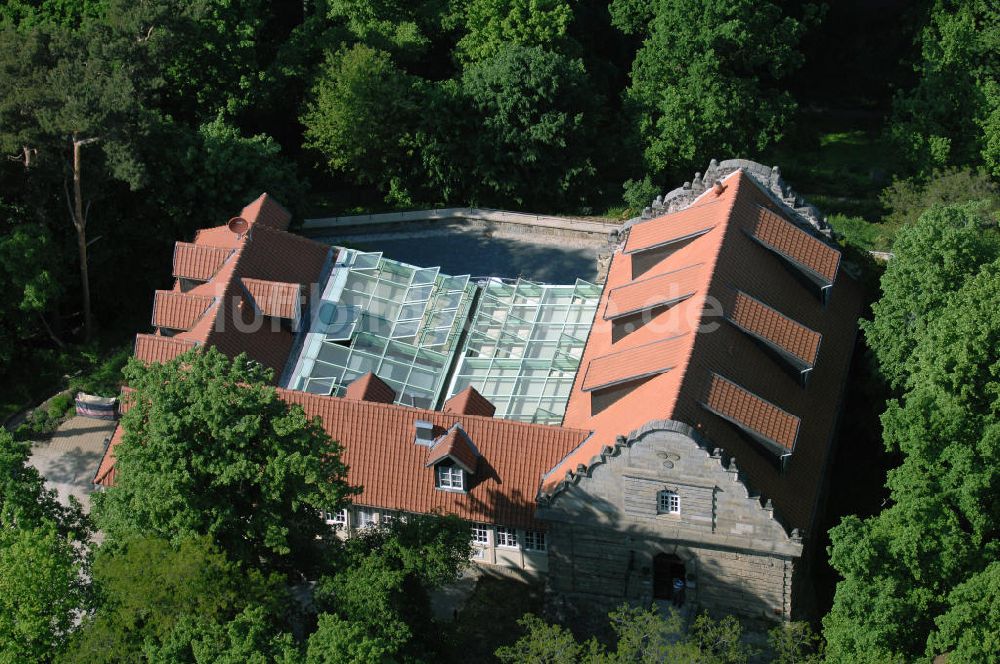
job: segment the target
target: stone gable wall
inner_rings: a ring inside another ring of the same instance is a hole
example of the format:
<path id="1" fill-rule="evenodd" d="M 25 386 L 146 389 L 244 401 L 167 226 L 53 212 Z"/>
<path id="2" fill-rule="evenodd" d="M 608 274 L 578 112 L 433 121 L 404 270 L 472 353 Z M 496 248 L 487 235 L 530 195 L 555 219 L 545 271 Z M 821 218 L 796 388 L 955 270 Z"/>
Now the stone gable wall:
<path id="1" fill-rule="evenodd" d="M 721 451 L 709 451 L 684 424 L 666 421 L 649 423 L 590 466 L 585 476 L 563 485 L 561 490 L 539 508 L 537 516 L 550 522 L 549 588 L 557 597 L 576 598 L 562 603 L 579 608 L 588 604 L 602 612 L 624 601 L 646 603 L 653 600 L 653 557 L 660 553 L 675 554 L 684 561 L 688 585 L 686 600 L 711 611 L 786 620 L 792 618 L 792 580 L 803 543 L 788 533 L 771 509 L 745 485 L 736 468 L 724 466 Z M 657 514 L 657 493 L 664 489 L 677 492 L 681 501 L 681 514 Z"/>

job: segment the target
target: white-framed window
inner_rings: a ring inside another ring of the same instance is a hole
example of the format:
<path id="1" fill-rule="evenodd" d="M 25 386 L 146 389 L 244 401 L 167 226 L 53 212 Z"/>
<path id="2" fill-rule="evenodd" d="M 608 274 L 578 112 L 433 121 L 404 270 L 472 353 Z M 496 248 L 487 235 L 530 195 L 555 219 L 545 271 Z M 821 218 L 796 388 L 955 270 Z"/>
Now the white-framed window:
<path id="1" fill-rule="evenodd" d="M 347 525 L 347 508 L 336 511 L 331 511 L 327 510 L 323 512 L 323 518 L 327 525 L 336 526 L 340 526 L 342 527 Z"/>
<path id="2" fill-rule="evenodd" d="M 518 548 L 516 529 L 499 526 L 496 529 L 496 541 L 498 547 L 513 548 Z"/>
<path id="3" fill-rule="evenodd" d="M 546 534 L 544 531 L 537 531 L 527 530 L 525 532 L 524 543 L 524 550 L 541 551 L 546 551 L 547 547 Z"/>
<path id="4" fill-rule="evenodd" d="M 396 512 L 383 511 L 379 511 L 379 523 L 387 525 L 393 522 L 398 518 Z"/>
<path id="5" fill-rule="evenodd" d="M 464 475 L 463 470 L 449 461 L 444 461 L 436 465 L 437 487 L 450 490 L 464 490 Z"/>
<path id="6" fill-rule="evenodd" d="M 488 546 L 490 542 L 489 532 L 490 534 L 490 527 L 485 525 L 475 524 L 472 527 L 472 538 L 474 543 Z"/>
<path id="7" fill-rule="evenodd" d="M 680 502 L 680 497 L 677 492 L 669 490 L 663 490 L 658 493 L 657 502 L 657 511 L 661 514 L 680 514 L 681 509 Z"/>
<path id="8" fill-rule="evenodd" d="M 373 510 L 362 508 L 358 508 L 356 512 L 357 516 L 357 528 L 364 528 L 373 527 L 375 524 L 375 514 Z"/>

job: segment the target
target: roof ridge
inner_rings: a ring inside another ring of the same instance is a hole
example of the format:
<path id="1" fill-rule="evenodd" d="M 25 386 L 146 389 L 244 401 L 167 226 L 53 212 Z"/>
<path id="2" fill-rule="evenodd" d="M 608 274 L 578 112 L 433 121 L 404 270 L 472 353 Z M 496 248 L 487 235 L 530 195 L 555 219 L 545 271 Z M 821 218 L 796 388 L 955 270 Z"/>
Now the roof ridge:
<path id="1" fill-rule="evenodd" d="M 297 394 L 304 400 L 316 400 L 320 401 L 329 400 L 336 403 L 345 403 L 349 407 L 359 404 L 364 404 L 364 407 L 379 408 L 389 410 L 419 413 L 428 413 L 462 419 L 469 418 L 484 422 L 503 423 L 504 426 L 514 426 L 520 428 L 542 428 L 550 430 L 559 430 L 583 434 L 590 434 L 588 430 L 562 426 L 520 421 L 479 415 L 464 414 L 460 415 L 442 411 L 419 408 L 402 404 L 351 400 L 331 395 L 322 395 L 285 388 L 275 387 L 279 394 L 287 394 L 292 395 L 293 402 Z"/>
<path id="2" fill-rule="evenodd" d="M 718 277 L 717 265 L 725 242 L 732 227 L 732 221 L 737 201 L 744 190 L 742 188 L 744 181 L 749 178 L 742 170 L 737 170 L 721 179 L 723 186 L 731 180 L 735 189 L 727 203 L 723 220 L 715 226 L 713 230 L 720 230 L 719 238 L 704 262 L 707 272 L 707 276 L 701 296 L 706 302 Z M 677 391 L 678 396 L 683 393 L 684 385 L 688 375 L 688 370 L 698 342 L 698 330 L 702 327 L 705 309 L 703 305 L 699 310 L 696 319 L 692 323 L 693 338 L 687 352 L 674 369 L 679 372 L 681 377 Z M 680 399 L 675 398 L 666 417 L 672 419 L 675 415 Z M 697 200 L 715 190 L 709 188 L 690 205 L 688 209 L 698 204 Z M 715 201 L 700 204 L 709 205 Z"/>

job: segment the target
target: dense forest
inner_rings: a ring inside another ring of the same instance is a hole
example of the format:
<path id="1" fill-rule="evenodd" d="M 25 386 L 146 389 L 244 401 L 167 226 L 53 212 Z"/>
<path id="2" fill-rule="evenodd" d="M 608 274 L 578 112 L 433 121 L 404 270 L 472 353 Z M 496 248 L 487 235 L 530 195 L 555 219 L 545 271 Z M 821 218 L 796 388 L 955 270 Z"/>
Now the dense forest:
<path id="1" fill-rule="evenodd" d="M 874 392 L 889 396 L 881 433 L 893 462 L 884 509 L 846 519 L 831 531 L 830 565 L 842 579 L 822 627 L 829 662 L 907 662 L 949 651 L 955 661 L 986 661 L 997 654 L 998 569 L 997 391 L 1000 132 L 1000 13 L 992 0 L 794 2 L 782 0 L 302 0 L 6 0 L 0 8 L 0 417 L 5 419 L 70 384 L 96 391 L 115 391 L 131 336 L 149 323 L 150 291 L 167 283 L 173 241 L 225 220 L 264 190 L 274 195 L 299 218 L 320 214 L 447 205 L 476 205 L 562 214 L 627 217 L 716 158 L 743 157 L 780 165 L 786 179 L 826 213 L 850 251 L 891 250 L 896 256 L 885 269 L 868 265 L 872 314 L 863 327 Z M 451 524 L 379 534 L 390 541 L 318 553 L 302 542 L 285 542 L 276 521 L 262 532 L 225 536 L 240 518 L 187 507 L 172 518 L 107 499 L 95 516 L 110 545 L 83 557 L 91 526 L 79 513 L 58 508 L 23 464 L 23 447 L 0 431 L 0 577 L 0 660 L 28 661 L 77 656 L 111 645 L 142 658 L 169 661 L 289 660 L 330 643 L 366 644 L 356 657 L 432 658 L 434 645 L 419 640 L 427 608 L 394 605 L 403 584 L 427 591 L 452 572 L 464 545 Z M 502 657 L 543 659 L 553 643 L 601 661 L 641 661 L 625 642 L 647 615 L 618 619 L 621 658 L 540 622 L 526 622 L 527 636 Z M 287 595 L 290 579 L 323 578 L 328 592 L 357 598 L 348 608 L 319 607 L 313 617 L 281 624 L 274 603 Z M 319 434 L 297 421 L 274 446 L 308 455 Z M 359 591 L 389 567 L 396 572 L 376 604 Z M 661 644 L 732 662 L 702 648 L 696 640 Z M 162 584 L 135 576 L 139 565 L 162 568 Z M 163 600 L 147 611 L 136 604 L 146 594 Z M 729 627 L 706 622 L 707 641 Z M 314 497 L 327 508 L 340 494 Z M 260 545 L 252 556 L 237 541 Z M 292 499 L 279 495 L 275 515 Z"/>

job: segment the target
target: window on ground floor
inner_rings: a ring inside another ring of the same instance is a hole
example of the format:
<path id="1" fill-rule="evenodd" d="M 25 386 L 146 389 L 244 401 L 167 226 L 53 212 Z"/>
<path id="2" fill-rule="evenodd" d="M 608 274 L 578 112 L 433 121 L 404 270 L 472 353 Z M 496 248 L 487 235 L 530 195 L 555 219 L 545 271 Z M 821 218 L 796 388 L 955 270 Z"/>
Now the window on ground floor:
<path id="1" fill-rule="evenodd" d="M 497 546 L 509 548 L 518 548 L 516 529 L 498 526 L 496 529 L 496 534 Z"/>
<path id="2" fill-rule="evenodd" d="M 323 517 L 326 524 L 333 526 L 346 526 L 347 522 L 347 509 L 342 509 L 338 511 L 330 511 L 328 510 L 323 512 Z"/>
<path id="3" fill-rule="evenodd" d="M 357 508 L 357 526 L 360 528 L 365 528 L 375 526 L 375 521 L 374 510 L 363 508 Z"/>
<path id="4" fill-rule="evenodd" d="M 546 533 L 542 531 L 537 531 L 525 530 L 524 545 L 525 550 L 538 551 L 547 551 Z"/>
<path id="5" fill-rule="evenodd" d="M 490 541 L 489 535 L 490 527 L 485 525 L 475 524 L 472 527 L 472 538 L 474 543 L 484 545 L 489 545 Z"/>

